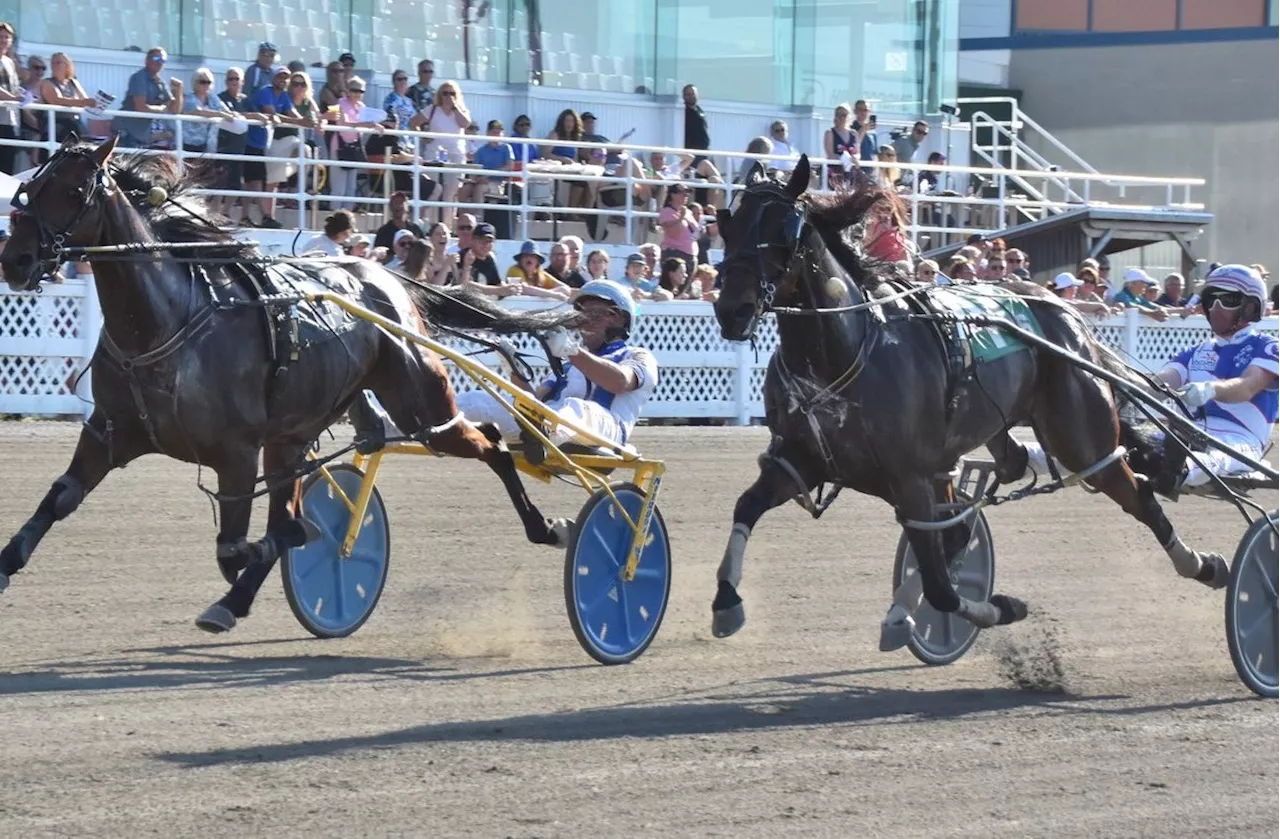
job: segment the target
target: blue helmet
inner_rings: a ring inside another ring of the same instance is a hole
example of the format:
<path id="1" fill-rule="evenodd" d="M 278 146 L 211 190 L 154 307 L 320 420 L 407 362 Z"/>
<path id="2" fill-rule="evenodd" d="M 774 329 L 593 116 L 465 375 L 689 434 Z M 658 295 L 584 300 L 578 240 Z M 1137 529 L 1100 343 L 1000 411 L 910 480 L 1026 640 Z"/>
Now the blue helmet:
<path id="1" fill-rule="evenodd" d="M 620 284 L 609 280 L 597 279 L 585 283 L 579 291 L 579 297 L 593 297 L 607 301 L 613 304 L 628 317 L 623 337 L 629 336 L 638 314 L 638 308 L 630 292 Z"/>

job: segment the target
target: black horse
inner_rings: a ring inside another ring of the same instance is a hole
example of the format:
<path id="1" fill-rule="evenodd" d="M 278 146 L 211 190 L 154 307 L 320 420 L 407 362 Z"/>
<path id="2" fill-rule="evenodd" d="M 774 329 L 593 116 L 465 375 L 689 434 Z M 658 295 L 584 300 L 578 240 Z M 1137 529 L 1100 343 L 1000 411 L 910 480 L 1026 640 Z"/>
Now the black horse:
<path id="1" fill-rule="evenodd" d="M 864 225 L 897 197 L 871 185 L 832 197 L 805 194 L 811 173 L 807 158 L 802 158 L 787 182 L 769 179 L 758 165 L 751 171 L 736 211 L 719 214 L 725 249 L 722 292 L 714 308 L 725 339 L 750 340 L 763 314 L 777 308 L 781 343 L 768 368 L 764 391 L 767 421 L 774 437 L 756 482 L 739 497 L 713 603 L 713 633 L 721 637 L 735 633 L 746 621 L 739 586 L 746 543 L 761 515 L 825 482 L 886 499 L 902 522 L 942 522 L 935 505 L 951 500 L 950 473 L 964 455 L 985 444 L 996 461 L 996 475 L 1003 484 L 1020 479 L 1027 472 L 1027 450 L 1008 433 L 1015 424 L 1031 423 L 1052 456 L 1073 473 L 1101 464 L 1119 447 L 1121 431 L 1111 387 L 1049 351 L 1027 347 L 980 365 L 956 364 L 952 349 L 964 350 L 932 321 L 925 289 L 915 289 L 895 265 L 866 256 L 861 244 Z M 981 628 L 1024 619 L 1025 603 L 999 593 L 983 604 L 957 596 L 947 565 L 968 540 L 969 528 L 962 522 L 942 531 L 907 528 L 920 568 L 913 591 L 900 590 L 883 627 L 882 648 L 904 645 L 921 591 L 936 610 L 957 613 Z M 1216 588 L 1226 584 L 1228 569 L 1221 555 L 1197 553 L 1185 546 L 1164 514 L 1149 483 L 1116 458 L 1087 480 L 1152 530 L 1179 573 Z M 1074 355 L 1112 371 L 1129 371 L 1091 337 L 1082 318 L 1043 289 L 1019 282 L 1010 286 L 1026 301 L 1046 338 Z"/>
<path id="2" fill-rule="evenodd" d="M 512 314 L 474 296 L 409 288 L 379 264 L 357 259 L 276 264 L 233 240 L 225 220 L 210 223 L 206 207 L 168 156 L 139 157 L 121 166 L 112 159 L 114 140 L 97 147 L 69 140 L 16 196 L 9 241 L 0 263 L 11 289 L 33 290 L 57 268 L 68 248 L 170 242 L 189 245 L 132 254 L 91 255 L 105 323 L 92 365 L 95 410 L 82 431 L 69 468 L 53 484 L 32 517 L 0 552 L 0 589 L 23 567 L 53 523 L 71 514 L 110 471 L 150 452 L 209 467 L 217 473 L 220 519 L 215 556 L 231 590 L 202 614 L 196 623 L 209 631 L 227 630 L 247 614 L 259 588 L 282 552 L 308 541 L 308 525 L 291 511 L 296 475 L 309 446 L 350 407 L 355 423 L 374 437 L 382 425 L 362 395 L 372 390 L 400 429 L 417 429 L 413 436 L 443 454 L 481 459 L 500 476 L 534 544 L 558 545 L 567 535 L 567 523 L 546 521 L 527 496 L 511 456 L 494 428 L 475 428 L 459 415 L 447 373 L 439 358 L 366 322 L 317 306 L 276 306 L 261 292 L 330 289 L 406 327 L 424 332 L 424 322 L 505 332 L 534 331 L 574 322 L 575 314 Z M 247 538 L 260 453 L 272 485 L 266 536 L 251 544 Z"/>

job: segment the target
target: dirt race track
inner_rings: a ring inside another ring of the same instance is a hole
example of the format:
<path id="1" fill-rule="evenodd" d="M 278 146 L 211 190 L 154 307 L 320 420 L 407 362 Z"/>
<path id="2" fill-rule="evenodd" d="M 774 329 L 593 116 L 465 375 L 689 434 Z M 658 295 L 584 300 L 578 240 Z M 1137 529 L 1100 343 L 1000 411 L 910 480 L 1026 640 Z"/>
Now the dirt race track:
<path id="1" fill-rule="evenodd" d="M 711 639 L 709 603 L 735 497 L 752 479 L 765 434 L 755 430 L 649 428 L 639 432 L 639 447 L 669 465 L 662 501 L 676 559 L 671 606 L 654 646 L 633 666 L 594 665 L 577 646 L 564 614 L 561 552 L 529 548 L 495 478 L 476 463 L 408 458 L 388 464 L 380 482 L 392 520 L 392 574 L 377 613 L 353 638 L 312 641 L 294 621 L 274 574 L 250 617 L 228 637 L 205 636 L 191 620 L 225 589 L 214 563 L 214 525 L 191 466 L 152 456 L 110 476 L 73 517 L 58 524 L 0 601 L 0 836 L 603 836 L 647 834 L 741 836 L 1276 836 L 1277 823 L 1277 708 L 1239 685 L 1223 639 L 1223 595 L 1179 578 L 1149 534 L 1104 499 L 1073 490 L 991 511 L 1001 590 L 1028 599 L 1034 614 L 1020 625 L 988 631 L 965 659 L 950 668 L 925 669 L 905 651 L 882 655 L 876 646 L 898 531 L 887 505 L 865 497 L 844 497 L 819 523 L 793 504 L 764 518 L 748 550 L 744 586 L 749 624 L 732 640 Z M 77 428 L 68 423 L 0 424 L 0 527 L 5 538 L 21 525 L 70 457 Z M 1228 505 L 1187 499 L 1169 509 L 1187 543 L 1231 554 L 1244 525 Z M 573 514 L 584 499 L 579 489 L 534 488 L 545 513 Z M 1065 692 L 1028 690 L 1017 682 L 1054 682 L 1056 660 Z"/>

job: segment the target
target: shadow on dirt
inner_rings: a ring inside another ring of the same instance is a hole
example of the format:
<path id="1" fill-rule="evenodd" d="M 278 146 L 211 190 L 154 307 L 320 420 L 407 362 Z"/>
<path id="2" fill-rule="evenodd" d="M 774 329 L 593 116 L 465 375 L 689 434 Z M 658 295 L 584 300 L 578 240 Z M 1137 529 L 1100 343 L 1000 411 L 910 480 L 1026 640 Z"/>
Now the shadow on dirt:
<path id="1" fill-rule="evenodd" d="M 589 664 L 490 670 L 458 669 L 448 663 L 370 656 L 318 654 L 313 655 L 247 656 L 235 654 L 234 649 L 288 642 L 270 640 L 247 642 L 216 642 L 123 650 L 118 658 L 42 662 L 42 668 L 0 673 L 0 696 L 45 693 L 163 690 L 167 688 L 214 689 L 254 688 L 279 684 L 297 684 L 356 676 L 367 681 L 397 681 L 432 682 L 493 679 L 593 667 Z"/>
<path id="2" fill-rule="evenodd" d="M 366 749 L 387 749 L 433 743 L 488 741 L 560 742 L 709 735 L 831 725 L 896 725 L 990 714 L 995 721 L 1001 712 L 1025 710 L 1037 713 L 1096 715 L 1159 713 L 1173 709 L 1202 707 L 1247 700 L 1243 697 L 1141 706 L 1125 704 L 1129 697 L 1117 695 L 1077 696 L 1063 694 L 1051 695 L 1007 688 L 970 688 L 927 691 L 874 688 L 849 683 L 848 678 L 866 674 L 848 671 L 739 683 L 716 687 L 695 698 L 657 700 L 659 704 L 625 704 L 557 713 L 524 715 L 463 722 L 426 724 L 373 735 L 344 737 L 200 752 L 172 752 L 155 755 L 158 759 L 190 768 L 227 764 L 277 762 L 334 755 Z"/>

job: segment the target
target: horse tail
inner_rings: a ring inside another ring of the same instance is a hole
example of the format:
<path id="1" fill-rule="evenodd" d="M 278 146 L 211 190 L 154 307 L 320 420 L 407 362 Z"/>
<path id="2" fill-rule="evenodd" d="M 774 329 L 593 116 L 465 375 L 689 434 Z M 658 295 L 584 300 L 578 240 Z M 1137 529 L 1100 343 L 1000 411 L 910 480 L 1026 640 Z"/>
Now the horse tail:
<path id="1" fill-rule="evenodd" d="M 492 298 L 462 287 L 443 288 L 419 282 L 400 276 L 402 282 L 425 323 L 460 329 L 484 330 L 500 334 L 537 333 L 560 327 L 573 329 L 581 324 L 582 315 L 573 309 L 554 308 L 535 311 L 518 311 L 502 307 Z"/>

